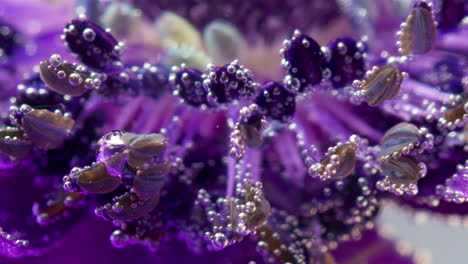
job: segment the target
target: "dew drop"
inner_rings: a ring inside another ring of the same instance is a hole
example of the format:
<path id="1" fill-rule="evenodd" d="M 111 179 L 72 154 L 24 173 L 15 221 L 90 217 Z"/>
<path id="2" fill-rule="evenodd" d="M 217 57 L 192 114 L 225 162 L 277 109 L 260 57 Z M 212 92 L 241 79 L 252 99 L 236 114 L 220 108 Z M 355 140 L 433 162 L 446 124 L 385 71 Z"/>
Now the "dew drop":
<path id="1" fill-rule="evenodd" d="M 87 28 L 83 30 L 82 35 L 85 40 L 90 42 L 94 41 L 94 40 L 96 36 L 96 34 L 93 29 L 89 28 Z"/>
<path id="2" fill-rule="evenodd" d="M 49 59 L 49 64 L 53 67 L 59 67 L 61 65 L 62 61 L 62 59 L 60 55 L 58 54 L 53 54 Z"/>
<path id="3" fill-rule="evenodd" d="M 66 73 L 63 71 L 58 71 L 57 74 L 57 78 L 62 79 L 66 78 Z"/>
<path id="4" fill-rule="evenodd" d="M 70 73 L 69 79 L 69 83 L 73 86 L 77 86 L 81 84 L 83 80 L 81 76 L 80 75 L 76 73 L 72 73 L 71 75 Z"/>

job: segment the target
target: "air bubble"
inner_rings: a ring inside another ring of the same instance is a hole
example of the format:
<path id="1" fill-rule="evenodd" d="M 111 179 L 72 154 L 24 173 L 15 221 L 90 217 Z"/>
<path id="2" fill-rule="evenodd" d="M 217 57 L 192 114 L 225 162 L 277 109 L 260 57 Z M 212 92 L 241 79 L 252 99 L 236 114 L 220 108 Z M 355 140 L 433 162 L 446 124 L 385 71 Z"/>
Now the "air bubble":
<path id="1" fill-rule="evenodd" d="M 90 42 L 94 41 L 94 40 L 96 36 L 96 34 L 93 29 L 89 28 L 85 28 L 87 29 L 84 29 L 82 35 L 85 40 Z"/>
<path id="2" fill-rule="evenodd" d="M 66 73 L 63 71 L 58 71 L 57 74 L 57 78 L 62 79 L 66 78 Z"/>
<path id="3" fill-rule="evenodd" d="M 81 84 L 83 80 L 81 76 L 80 75 L 76 73 L 72 73 L 71 75 L 70 73 L 69 79 L 69 83 L 74 86 L 77 86 Z"/>
<path id="4" fill-rule="evenodd" d="M 62 63 L 62 59 L 60 55 L 58 54 L 53 54 L 49 59 L 49 64 L 53 67 L 59 67 L 61 64 Z"/>

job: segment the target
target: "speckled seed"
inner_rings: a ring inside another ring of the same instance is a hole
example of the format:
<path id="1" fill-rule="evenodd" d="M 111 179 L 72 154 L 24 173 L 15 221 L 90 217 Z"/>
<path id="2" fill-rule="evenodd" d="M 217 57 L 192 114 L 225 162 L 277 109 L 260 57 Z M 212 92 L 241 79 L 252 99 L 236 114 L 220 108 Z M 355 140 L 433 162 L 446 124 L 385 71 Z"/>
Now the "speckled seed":
<path id="1" fill-rule="evenodd" d="M 261 113 L 274 119 L 281 121 L 286 122 L 291 119 L 295 112 L 295 95 L 287 90 L 283 84 L 271 81 L 263 85 L 261 88 L 260 94 L 257 96 L 256 103 L 259 107 Z"/>
<path id="2" fill-rule="evenodd" d="M 120 47 L 112 35 L 99 26 L 86 19 L 78 18 L 80 19 L 73 19 L 66 27 L 64 31 L 64 40 L 72 52 L 76 54 L 81 61 L 87 66 L 98 69 L 107 69 L 111 66 L 113 62 L 119 60 L 119 55 L 118 51 Z"/>
<path id="3" fill-rule="evenodd" d="M 19 128 L 8 127 L 0 130 L 0 152 L 14 158 L 20 158 L 28 154 L 31 149 L 31 143 L 25 139 L 24 134 Z"/>
<path id="4" fill-rule="evenodd" d="M 329 62 L 329 67 L 331 71 L 331 80 L 335 88 L 341 88 L 357 79 L 362 79 L 365 73 L 365 69 L 364 52 L 359 49 L 358 47 L 363 44 L 347 37 L 342 37 L 330 42 L 328 45 L 331 54 Z"/>
<path id="5" fill-rule="evenodd" d="M 271 208 L 270 203 L 263 197 L 261 197 L 261 202 L 255 207 L 255 211 L 251 213 L 248 214 L 247 221 L 247 227 L 250 228 L 259 226 L 263 223 L 264 223 L 268 216 L 269 216 Z"/>
<path id="6" fill-rule="evenodd" d="M 207 97 L 207 93 L 202 84 L 202 77 L 203 73 L 195 69 L 187 68 L 182 68 L 176 70 L 171 73 L 170 78 L 171 83 L 174 85 L 178 95 L 188 104 L 195 106 L 208 105 Z"/>
<path id="7" fill-rule="evenodd" d="M 400 46 L 402 54 L 409 56 L 415 54 L 423 54 L 429 52 L 434 47 L 437 33 L 435 21 L 430 8 L 426 2 L 420 1 L 414 5 L 414 7 L 407 19 L 401 33 L 401 42 Z"/>
<path id="8" fill-rule="evenodd" d="M 255 148 L 260 147 L 263 141 L 262 139 L 262 135 L 260 132 L 260 128 L 256 126 L 252 125 L 245 124 L 241 124 L 240 123 L 239 128 L 241 134 L 244 139 L 245 143 L 248 147 Z"/>
<path id="9" fill-rule="evenodd" d="M 388 178 L 392 183 L 401 184 L 407 185 L 416 183 L 422 177 L 419 166 L 417 161 L 410 157 L 406 156 L 402 156 L 397 159 L 391 158 L 385 161 L 381 166 L 382 171 L 384 175 L 388 177 Z"/>
<path id="10" fill-rule="evenodd" d="M 66 62 L 62 62 L 58 63 L 58 59 L 53 55 L 49 60 L 45 60 L 40 63 L 39 69 L 41 78 L 48 87 L 54 91 L 64 95 L 79 96 L 86 92 L 88 90 L 85 84 L 84 80 L 91 80 L 88 72 L 77 72 L 76 69 L 77 67 L 72 64 Z M 53 65 L 59 65 L 55 67 Z"/>
<path id="11" fill-rule="evenodd" d="M 378 156 L 384 156 L 389 155 L 395 152 L 400 151 L 404 148 L 407 147 L 411 144 L 416 144 L 418 141 L 420 135 L 419 130 L 415 125 L 408 123 L 404 122 L 396 125 L 389 129 L 384 135 L 380 143 L 381 145 L 381 150 Z"/>
<path id="12" fill-rule="evenodd" d="M 142 135 L 131 133 L 125 133 L 122 137 L 122 141 L 127 145 L 129 149 L 129 153 L 127 161 L 128 165 L 134 168 L 140 167 L 147 162 L 160 155 L 166 150 L 168 142 L 166 138 L 160 134 L 155 133 L 151 134 Z"/>
<path id="13" fill-rule="evenodd" d="M 393 98 L 397 95 L 400 90 L 403 76 L 399 69 L 393 66 L 388 65 L 376 70 L 371 76 L 360 84 L 360 89 L 365 91 L 365 99 L 368 104 L 372 106 L 378 105 L 380 103 L 384 100 L 388 100 Z"/>
<path id="14" fill-rule="evenodd" d="M 170 168 L 170 163 L 164 163 L 162 164 L 158 164 L 151 166 L 143 168 L 145 169 L 138 170 L 133 182 L 133 188 L 138 197 L 142 199 L 149 199 L 154 196 L 159 194 L 165 183 L 166 179 L 165 175 L 167 174 Z"/>
<path id="15" fill-rule="evenodd" d="M 203 86 L 208 92 L 208 97 L 212 99 L 213 103 L 229 103 L 235 100 L 243 99 L 245 100 L 255 96 L 255 89 L 257 86 L 253 81 L 251 71 L 247 69 L 243 66 L 239 65 L 237 61 L 234 61 L 221 67 L 216 67 L 213 69 L 207 69 L 204 76 L 206 76 L 203 80 Z"/>
<path id="16" fill-rule="evenodd" d="M 447 110 L 444 115 L 445 120 L 449 122 L 454 122 L 457 120 L 462 120 L 464 116 L 467 112 L 468 97 L 468 93 L 465 93 L 461 95 L 461 100 L 460 100 L 452 107 Z"/>
<path id="17" fill-rule="evenodd" d="M 315 85 L 319 83 L 324 76 L 322 72 L 326 69 L 326 60 L 319 44 L 313 39 L 296 31 L 292 39 L 288 41 L 289 44 L 284 49 L 284 58 L 288 72 L 291 76 L 300 80 L 301 84 L 301 91 L 309 85 Z"/>
<path id="18" fill-rule="evenodd" d="M 33 209 L 33 213 L 36 217 L 36 221 L 41 225 L 46 225 L 60 219 L 66 215 L 68 210 L 81 201 L 85 196 L 77 192 L 66 192 L 63 188 L 59 188 L 54 191 L 48 194 L 47 199 L 43 201 L 34 204 Z"/>
<path id="19" fill-rule="evenodd" d="M 22 127 L 29 140 L 33 143 L 45 149 L 53 149 L 59 147 L 70 133 L 75 122 L 73 119 L 45 110 L 32 110 L 24 115 L 22 122 Z"/>
<path id="20" fill-rule="evenodd" d="M 95 193 L 99 194 L 108 193 L 114 191 L 120 184 L 120 180 L 118 177 L 114 177 L 109 174 L 104 163 L 100 162 L 95 164 L 91 167 L 80 170 L 76 170 L 72 171 L 70 178 L 75 179 L 77 184 L 80 188 L 82 192 L 89 193 Z"/>
<path id="21" fill-rule="evenodd" d="M 145 215 L 155 208 L 159 201 L 159 195 L 156 195 L 151 198 L 147 200 L 143 200 L 139 198 L 136 194 L 132 193 L 126 193 L 122 195 L 113 199 L 113 203 L 104 206 L 104 212 L 111 218 L 115 220 L 127 221 L 131 221 L 139 218 Z"/>
<path id="22" fill-rule="evenodd" d="M 321 165 L 325 168 L 329 165 L 332 165 L 333 171 L 329 173 L 331 179 L 343 179 L 350 175 L 354 171 L 356 160 L 356 155 L 355 150 L 356 146 L 350 143 L 348 144 L 344 144 L 336 148 L 336 150 L 330 153 L 320 161 Z M 336 163 L 334 165 L 332 159 L 332 155 L 337 157 Z"/>

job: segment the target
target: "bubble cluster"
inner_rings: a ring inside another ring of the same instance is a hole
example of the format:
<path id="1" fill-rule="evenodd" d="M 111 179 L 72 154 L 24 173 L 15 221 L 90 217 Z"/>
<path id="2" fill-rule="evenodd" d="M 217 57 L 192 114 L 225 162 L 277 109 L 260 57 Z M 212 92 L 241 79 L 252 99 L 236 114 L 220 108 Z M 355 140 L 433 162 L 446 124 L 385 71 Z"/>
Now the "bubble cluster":
<path id="1" fill-rule="evenodd" d="M 143 135 L 114 131 L 103 136 L 99 142 L 99 150 L 96 163 L 83 168 L 73 168 L 69 175 L 63 178 L 64 188 L 70 192 L 79 192 L 85 194 L 104 194 L 111 193 L 122 184 L 131 190 L 119 195 L 114 196 L 110 202 L 96 209 L 96 214 L 105 218 L 123 221 L 130 221 L 144 216 L 158 204 L 161 190 L 165 183 L 165 175 L 169 169 L 169 164 L 161 161 L 162 155 L 167 146 L 167 139 L 158 134 Z"/>
<path id="2" fill-rule="evenodd" d="M 115 40 L 114 37 L 101 27 L 82 17 L 71 21 L 65 28 L 62 38 L 73 53 L 77 55 L 82 62 L 89 67 L 97 69 L 105 69 L 111 67 L 113 63 L 119 59 L 121 47 L 123 46 Z"/>
<path id="3" fill-rule="evenodd" d="M 41 62 L 39 67 L 41 78 L 48 87 L 54 91 L 64 95 L 79 96 L 89 90 L 98 89 L 100 85 L 100 82 L 95 73 L 87 71 L 86 67 L 65 61 L 62 61 L 61 56 L 57 54 L 53 54 L 49 59 Z"/>
<path id="4" fill-rule="evenodd" d="M 285 56 L 282 62 L 283 66 L 293 78 L 297 78 L 301 84 L 301 92 L 310 86 L 319 84 L 322 80 L 330 77 L 326 59 L 322 51 L 320 46 L 316 41 L 296 30 L 291 40 L 287 40 L 283 43 L 283 47 L 280 52 Z"/>

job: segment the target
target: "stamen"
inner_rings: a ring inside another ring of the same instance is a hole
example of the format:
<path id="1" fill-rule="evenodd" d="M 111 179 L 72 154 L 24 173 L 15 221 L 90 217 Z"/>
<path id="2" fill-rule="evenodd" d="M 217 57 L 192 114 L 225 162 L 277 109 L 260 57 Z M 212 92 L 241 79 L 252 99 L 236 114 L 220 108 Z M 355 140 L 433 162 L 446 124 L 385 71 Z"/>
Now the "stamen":
<path id="1" fill-rule="evenodd" d="M 403 75 L 398 68 L 388 65 L 381 68 L 374 67 L 372 70 L 366 73 L 366 79 L 362 82 L 359 83 L 359 89 L 363 91 L 365 99 L 369 105 L 374 106 L 378 105 L 383 101 L 392 99 L 399 93 L 403 79 Z"/>
<path id="2" fill-rule="evenodd" d="M 28 139 L 34 144 L 45 149 L 53 149 L 59 147 L 70 133 L 74 125 L 75 121 L 72 119 L 59 113 L 53 113 L 47 110 L 32 110 L 27 112 L 22 119 L 22 128 Z"/>

